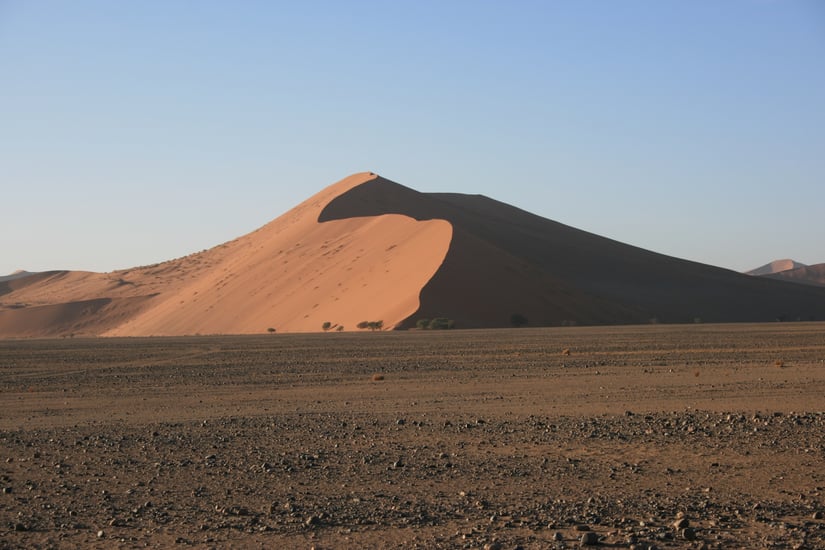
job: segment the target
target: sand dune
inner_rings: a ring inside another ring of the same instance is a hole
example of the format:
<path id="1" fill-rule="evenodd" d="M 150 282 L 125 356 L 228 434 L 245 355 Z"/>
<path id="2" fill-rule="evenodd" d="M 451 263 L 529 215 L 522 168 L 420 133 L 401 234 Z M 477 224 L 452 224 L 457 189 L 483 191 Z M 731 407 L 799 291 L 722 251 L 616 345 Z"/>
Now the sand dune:
<path id="1" fill-rule="evenodd" d="M 790 259 L 781 259 L 779 260 L 775 260 L 767 264 L 746 272 L 747 275 L 760 276 L 772 274 L 804 267 L 806 265 Z"/>
<path id="2" fill-rule="evenodd" d="M 825 286 L 825 263 L 799 267 L 774 273 L 766 274 L 764 276 L 769 278 L 816 286 Z"/>
<path id="3" fill-rule="evenodd" d="M 756 277 L 657 254 L 569 227 L 481 196 L 420 193 L 370 173 L 360 173 L 336 182 L 257 231 L 202 252 L 159 264 L 106 273 L 53 271 L 0 282 L 0 337 L 54 336 L 71 334 L 116 336 L 244 333 L 320 331 L 323 323 L 353 331 L 360 321 L 383 321 L 385 328 L 410 328 L 421 318 L 447 317 L 463 328 L 509 326 L 514 313 L 527 318 L 530 325 L 646 323 L 653 319 L 662 322 L 760 321 L 825 318 L 825 290 Z"/>

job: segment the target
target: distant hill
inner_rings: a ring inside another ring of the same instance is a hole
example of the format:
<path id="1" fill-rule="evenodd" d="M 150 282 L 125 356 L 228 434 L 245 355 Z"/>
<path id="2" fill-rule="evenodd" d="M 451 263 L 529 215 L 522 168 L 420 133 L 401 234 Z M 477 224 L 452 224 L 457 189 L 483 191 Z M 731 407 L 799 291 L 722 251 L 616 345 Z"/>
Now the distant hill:
<path id="1" fill-rule="evenodd" d="M 338 181 L 256 231 L 210 249 L 175 260 L 103 274 L 65 271 L 46 272 L 0 283 L 0 337 L 79 335 L 127 336 L 321 331 L 326 322 L 330 330 L 353 331 L 361 321 L 382 321 L 385 329 L 413 328 L 419 319 L 448 318 L 459 328 L 502 327 L 525 323 L 534 326 L 603 324 L 773 321 L 779 319 L 825 320 L 825 289 L 745 274 L 658 254 L 555 222 L 480 195 L 421 193 L 371 173 L 360 173 Z"/>
<path id="2" fill-rule="evenodd" d="M 746 272 L 747 275 L 758 276 L 768 275 L 781 272 L 795 269 L 805 267 L 805 264 L 800 263 L 790 259 L 780 259 Z"/>
<path id="3" fill-rule="evenodd" d="M 775 273 L 764 275 L 766 277 L 803 284 L 818 286 L 825 286 L 825 263 L 821 263 L 813 265 L 804 266 L 789 270 L 785 270 Z"/>
<path id="4" fill-rule="evenodd" d="M 0 283 L 26 277 L 34 273 L 23 270 L 17 270 L 11 274 L 4 276 L 0 276 Z"/>

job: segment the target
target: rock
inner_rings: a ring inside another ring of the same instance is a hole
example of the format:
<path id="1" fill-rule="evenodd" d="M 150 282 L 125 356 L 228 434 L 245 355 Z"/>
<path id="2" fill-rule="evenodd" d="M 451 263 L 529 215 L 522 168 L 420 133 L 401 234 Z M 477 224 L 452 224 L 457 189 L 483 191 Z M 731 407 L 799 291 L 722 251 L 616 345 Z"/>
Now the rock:
<path id="1" fill-rule="evenodd" d="M 305 525 L 310 527 L 313 526 L 317 526 L 321 524 L 321 518 L 317 516 L 313 515 L 314 516 L 310 516 L 305 522 Z"/>
<path id="2" fill-rule="evenodd" d="M 103 538 L 105 537 L 105 533 L 103 530 L 99 530 L 97 533 L 97 537 L 99 538 Z"/>
<path id="3" fill-rule="evenodd" d="M 681 536 L 686 540 L 691 541 L 696 540 L 697 537 L 696 532 L 693 528 L 687 527 L 680 531 Z"/>
<path id="4" fill-rule="evenodd" d="M 552 539 L 555 541 L 560 541 L 564 540 L 564 537 L 562 533 L 558 531 L 557 531 L 553 534 Z"/>
<path id="5" fill-rule="evenodd" d="M 583 533 L 581 537 L 580 542 L 583 546 L 595 545 L 599 545 L 599 539 L 598 535 L 594 532 L 590 531 Z"/>
<path id="6" fill-rule="evenodd" d="M 577 524 L 574 528 L 576 531 L 583 532 L 589 531 L 591 530 L 589 526 L 585 524 Z"/>
<path id="7" fill-rule="evenodd" d="M 812 519 L 817 520 L 822 520 L 825 516 L 822 511 L 816 511 L 811 515 Z"/>
<path id="8" fill-rule="evenodd" d="M 678 519 L 673 523 L 673 527 L 678 531 L 680 531 L 688 527 L 689 527 L 690 523 L 688 519 L 683 517 L 683 518 Z"/>
<path id="9" fill-rule="evenodd" d="M 484 549 L 487 550 L 502 550 L 503 548 L 502 544 L 498 542 L 494 541 L 495 542 L 491 542 L 484 545 Z"/>
<path id="10" fill-rule="evenodd" d="M 3 491 L 2 489 L 3 494 L 10 494 L 13 492 L 13 488 L 11 487 L 3 487 Z"/>
<path id="11" fill-rule="evenodd" d="M 15 523 L 14 526 L 14 531 L 19 532 L 24 532 L 29 530 L 27 526 L 22 523 Z"/>

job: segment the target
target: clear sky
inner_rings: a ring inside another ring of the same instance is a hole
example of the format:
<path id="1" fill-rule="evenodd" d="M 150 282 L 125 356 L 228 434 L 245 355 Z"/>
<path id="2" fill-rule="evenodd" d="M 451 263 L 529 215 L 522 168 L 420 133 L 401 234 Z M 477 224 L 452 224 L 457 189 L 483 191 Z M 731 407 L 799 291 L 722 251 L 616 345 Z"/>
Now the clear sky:
<path id="1" fill-rule="evenodd" d="M 329 184 L 353 172 L 372 171 L 420 191 L 480 193 L 569 225 L 662 253 L 742 271 L 785 256 L 807 263 L 825 262 L 825 2 L 780 0 L 521 1 L 447 0 L 257 2 L 0 0 L 0 276 L 14 270 L 79 269 L 106 271 L 167 260 L 217 245 L 261 226 Z"/>

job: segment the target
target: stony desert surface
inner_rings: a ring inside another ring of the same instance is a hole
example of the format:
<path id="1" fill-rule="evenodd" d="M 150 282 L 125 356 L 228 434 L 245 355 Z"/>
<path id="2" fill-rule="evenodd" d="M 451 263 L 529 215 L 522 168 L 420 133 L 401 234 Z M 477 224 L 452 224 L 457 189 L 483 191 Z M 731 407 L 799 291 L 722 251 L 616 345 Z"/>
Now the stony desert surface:
<path id="1" fill-rule="evenodd" d="M 12 340 L 0 342 L 0 548 L 36 548 L 575 548 L 585 545 L 624 548 L 824 548 L 825 539 L 825 323 L 710 325 L 309 334 L 208 337 Z"/>

